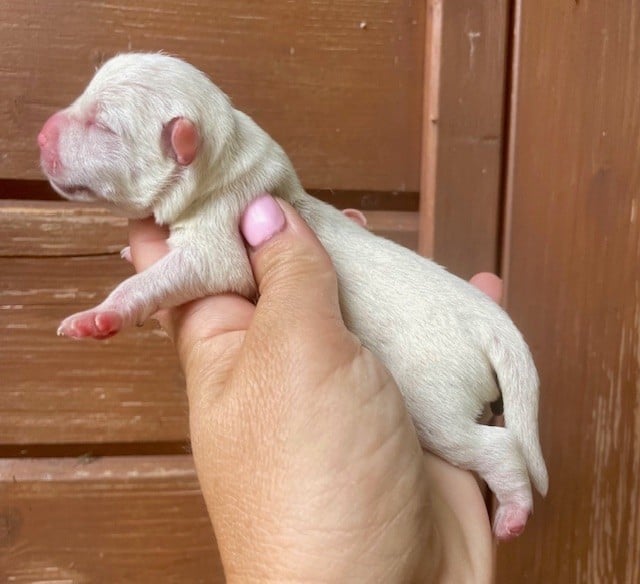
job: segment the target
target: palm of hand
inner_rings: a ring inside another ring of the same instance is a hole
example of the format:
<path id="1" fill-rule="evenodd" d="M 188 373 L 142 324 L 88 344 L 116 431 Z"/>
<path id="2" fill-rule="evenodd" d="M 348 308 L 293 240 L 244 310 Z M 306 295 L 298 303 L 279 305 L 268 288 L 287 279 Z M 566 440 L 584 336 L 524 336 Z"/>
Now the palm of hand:
<path id="1" fill-rule="evenodd" d="M 401 573 L 433 577 L 436 572 L 456 574 L 455 564 L 489 574 L 481 565 L 491 555 L 489 522 L 481 493 L 473 477 L 422 451 L 397 386 L 383 366 L 358 342 L 332 310 L 309 312 L 294 304 L 279 306 L 276 294 L 258 314 L 253 304 L 237 296 L 225 295 L 193 302 L 163 316 L 164 324 L 174 335 L 187 377 L 193 455 L 223 560 L 246 550 L 261 560 L 255 564 L 240 561 L 241 570 L 258 578 L 273 576 L 274 568 L 264 557 L 287 569 L 278 575 L 297 579 L 322 573 L 344 577 L 346 569 L 353 579 L 384 580 Z M 150 223 L 142 223 L 132 233 L 133 260 L 143 268 L 164 252 L 164 233 Z M 438 560 L 424 562 L 424 550 L 438 548 L 443 548 Z M 236 562 L 226 563 L 227 578 L 233 578 Z M 308 290 L 311 304 L 319 288 Z M 304 281 L 305 274 L 293 275 Z"/>

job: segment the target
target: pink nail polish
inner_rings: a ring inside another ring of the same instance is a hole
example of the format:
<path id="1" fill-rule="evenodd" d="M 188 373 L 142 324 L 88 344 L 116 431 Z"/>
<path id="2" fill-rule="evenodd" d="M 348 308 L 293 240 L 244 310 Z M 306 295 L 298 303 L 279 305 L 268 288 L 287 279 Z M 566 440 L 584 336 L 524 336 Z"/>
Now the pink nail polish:
<path id="1" fill-rule="evenodd" d="M 257 198 L 248 206 L 243 215 L 240 222 L 240 228 L 243 235 L 250 246 L 256 247 L 264 243 L 285 227 L 285 217 L 281 208 L 275 200 L 268 194 L 264 194 Z"/>

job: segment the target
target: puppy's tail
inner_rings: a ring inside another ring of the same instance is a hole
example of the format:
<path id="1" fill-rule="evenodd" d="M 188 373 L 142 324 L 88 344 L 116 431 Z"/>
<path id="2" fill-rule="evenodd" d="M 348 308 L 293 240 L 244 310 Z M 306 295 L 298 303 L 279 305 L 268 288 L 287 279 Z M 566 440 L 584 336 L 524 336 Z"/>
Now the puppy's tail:
<path id="1" fill-rule="evenodd" d="M 497 375 L 504 406 L 505 425 L 515 436 L 523 453 L 528 471 L 537 490 L 545 497 L 548 489 L 548 475 L 538 436 L 538 421 L 539 381 L 535 365 L 528 346 L 515 326 L 509 322 L 494 331 L 486 346 L 487 355 Z"/>

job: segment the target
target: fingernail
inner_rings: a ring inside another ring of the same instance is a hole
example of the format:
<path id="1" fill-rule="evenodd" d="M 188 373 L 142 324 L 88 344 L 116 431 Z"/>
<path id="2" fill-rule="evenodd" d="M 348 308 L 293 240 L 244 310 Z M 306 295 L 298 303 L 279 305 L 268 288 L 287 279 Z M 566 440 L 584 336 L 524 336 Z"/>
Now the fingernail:
<path id="1" fill-rule="evenodd" d="M 243 215 L 240 222 L 240 228 L 243 235 L 251 247 L 258 247 L 270 239 L 284 228 L 285 224 L 285 217 L 281 208 L 272 196 L 268 194 L 264 194 L 257 198 L 248 206 Z"/>

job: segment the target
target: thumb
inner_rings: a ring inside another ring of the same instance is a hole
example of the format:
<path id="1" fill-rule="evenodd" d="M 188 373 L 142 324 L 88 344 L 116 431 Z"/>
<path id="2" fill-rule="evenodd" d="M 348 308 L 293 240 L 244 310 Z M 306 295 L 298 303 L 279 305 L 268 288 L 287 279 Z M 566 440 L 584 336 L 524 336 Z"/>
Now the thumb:
<path id="1" fill-rule="evenodd" d="M 313 232 L 290 204 L 265 194 L 253 201 L 244 212 L 240 224 L 241 231 L 248 244 L 249 256 L 260 295 L 254 320 L 265 320 L 280 326 L 289 322 L 294 326 L 303 322 L 331 319 L 341 319 L 338 296 L 337 277 L 330 258 Z"/>

